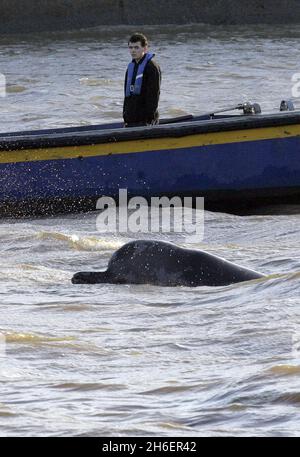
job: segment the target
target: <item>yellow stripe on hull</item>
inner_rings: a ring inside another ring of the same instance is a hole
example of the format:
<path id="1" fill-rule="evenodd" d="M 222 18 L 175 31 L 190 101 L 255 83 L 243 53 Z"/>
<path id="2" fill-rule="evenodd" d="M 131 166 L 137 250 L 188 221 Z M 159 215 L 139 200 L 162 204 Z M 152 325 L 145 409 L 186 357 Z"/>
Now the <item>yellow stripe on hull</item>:
<path id="1" fill-rule="evenodd" d="M 0 151 L 0 163 L 10 163 L 40 161 L 69 159 L 81 157 L 106 156 L 151 151 L 172 150 L 213 145 L 272 139 L 289 138 L 295 136 L 300 136 L 300 124 L 292 125 L 261 128 L 219 132 L 195 134 L 177 138 L 160 138 L 123 141 L 114 143 L 109 143 L 89 145 L 59 147 L 35 149 L 26 149 L 11 151 Z"/>

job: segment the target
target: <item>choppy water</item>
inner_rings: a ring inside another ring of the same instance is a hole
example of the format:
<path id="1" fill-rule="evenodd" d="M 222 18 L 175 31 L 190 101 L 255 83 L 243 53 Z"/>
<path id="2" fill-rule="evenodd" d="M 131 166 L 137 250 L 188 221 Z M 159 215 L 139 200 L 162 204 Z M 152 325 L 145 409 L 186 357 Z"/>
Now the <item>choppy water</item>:
<path id="1" fill-rule="evenodd" d="M 0 72 L 6 76 L 8 97 L 1 99 L 1 132 L 32 128 L 99 123 L 121 118 L 124 74 L 129 58 L 126 46 L 128 37 L 133 30 L 127 27 L 103 28 L 88 31 L 26 36 L 0 36 Z M 249 100 L 261 103 L 263 111 L 278 111 L 281 99 L 291 98 L 292 74 L 299 72 L 300 50 L 299 45 L 300 31 L 298 26 L 279 26 L 228 27 L 196 25 L 183 27 L 173 26 L 145 28 L 163 71 L 163 77 L 160 110 L 162 117 L 190 113 L 197 114 Z M 300 106 L 299 100 L 294 101 Z"/>
<path id="2" fill-rule="evenodd" d="M 230 435 L 297 436 L 300 431 L 300 352 L 299 287 L 300 271 L 299 250 L 300 240 L 299 215 L 241 217 L 225 214 L 207 212 L 205 218 L 205 237 L 198 247 L 267 274 L 265 279 L 219 288 L 162 288 L 151 286 L 101 285 L 76 287 L 69 282 L 72 274 L 79 270 L 104 268 L 113 251 L 129 239 L 99 234 L 96 230 L 96 213 L 20 221 L 2 220 L 0 226 L 1 257 L 0 276 L 0 332 L 6 337 L 6 344 L 0 342 L 0 435 L 18 435 L 108 435 L 223 436 Z M 2 99 L 2 131 L 62 125 L 88 124 L 121 118 L 123 76 L 128 57 L 123 45 L 130 31 L 123 28 L 54 35 L 1 38 L 0 71 L 7 76 L 8 96 Z M 293 28 L 228 28 L 200 26 L 183 27 L 147 28 L 164 74 L 161 107 L 162 115 L 202 112 L 249 99 L 260 102 L 266 110 L 277 109 L 282 98 L 290 98 L 291 76 L 298 71 L 300 30 Z M 184 244 L 184 238 L 173 234 L 167 240 Z"/>

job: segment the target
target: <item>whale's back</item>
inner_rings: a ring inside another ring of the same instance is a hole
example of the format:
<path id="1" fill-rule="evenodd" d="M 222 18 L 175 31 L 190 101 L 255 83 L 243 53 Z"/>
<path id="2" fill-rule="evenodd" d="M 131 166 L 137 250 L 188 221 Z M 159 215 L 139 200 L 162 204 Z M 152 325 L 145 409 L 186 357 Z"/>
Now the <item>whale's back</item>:
<path id="1" fill-rule="evenodd" d="M 194 250 L 179 247 L 171 243 L 165 242 L 145 240 L 139 240 L 127 243 L 114 253 L 108 265 L 107 273 L 113 282 L 124 283 L 146 283 L 167 286 L 198 286 L 202 285 L 215 286 L 220 286 L 260 278 L 262 275 L 252 270 L 250 270 L 213 255 L 200 250 Z"/>

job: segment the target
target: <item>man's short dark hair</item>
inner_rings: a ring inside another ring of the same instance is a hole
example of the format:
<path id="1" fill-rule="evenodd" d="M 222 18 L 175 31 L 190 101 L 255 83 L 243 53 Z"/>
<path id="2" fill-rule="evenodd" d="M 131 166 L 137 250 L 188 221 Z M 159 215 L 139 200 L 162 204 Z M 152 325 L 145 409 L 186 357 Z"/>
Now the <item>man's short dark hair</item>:
<path id="1" fill-rule="evenodd" d="M 141 42 L 142 47 L 146 47 L 148 45 L 148 41 L 145 35 L 141 33 L 135 33 L 129 38 L 128 45 L 131 41 L 132 43 Z"/>

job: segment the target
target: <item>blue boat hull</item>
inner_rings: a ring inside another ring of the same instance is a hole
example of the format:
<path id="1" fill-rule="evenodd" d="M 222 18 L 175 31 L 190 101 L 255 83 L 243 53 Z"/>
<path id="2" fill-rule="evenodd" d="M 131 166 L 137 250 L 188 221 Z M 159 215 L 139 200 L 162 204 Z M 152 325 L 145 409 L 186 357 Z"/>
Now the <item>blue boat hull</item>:
<path id="1" fill-rule="evenodd" d="M 95 209 L 95 200 L 103 195 L 117 197 L 119 189 L 127 189 L 129 196 L 138 195 L 148 197 L 166 195 L 191 196 L 204 196 L 207 209 L 227 210 L 229 206 L 244 208 L 254 205 L 270 203 L 293 203 L 300 202 L 300 137 L 289 133 L 286 137 L 244 140 L 220 143 L 204 144 L 189 146 L 192 135 L 186 136 L 185 147 L 164 148 L 164 141 L 155 149 L 125 152 L 124 143 L 120 143 L 120 153 L 94 153 L 47 159 L 47 155 L 40 160 L 0 162 L 0 206 L 2 213 L 9 214 L 16 213 L 16 207 L 21 208 L 20 214 L 33 212 L 34 206 L 38 212 L 47 212 L 57 206 L 58 210 L 71 211 L 85 209 Z M 85 151 L 85 145 L 80 145 L 81 150 Z"/>

